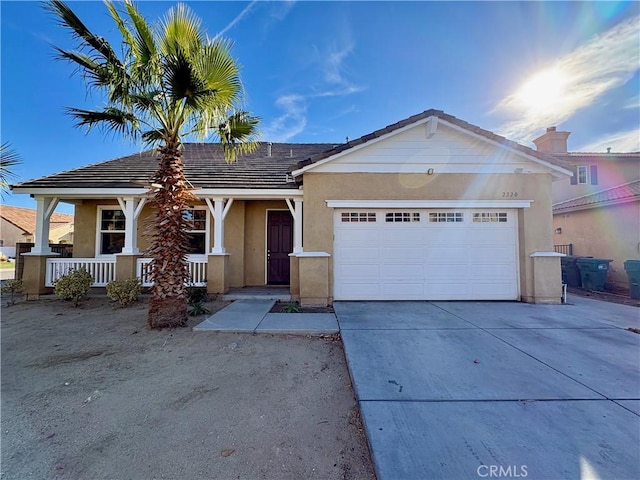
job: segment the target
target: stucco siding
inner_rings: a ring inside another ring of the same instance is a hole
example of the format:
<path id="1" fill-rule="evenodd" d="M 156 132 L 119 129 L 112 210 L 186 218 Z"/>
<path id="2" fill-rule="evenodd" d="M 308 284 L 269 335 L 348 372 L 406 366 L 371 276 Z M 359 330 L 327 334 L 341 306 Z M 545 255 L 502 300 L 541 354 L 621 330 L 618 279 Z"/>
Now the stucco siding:
<path id="1" fill-rule="evenodd" d="M 547 174 L 507 174 L 499 175 L 445 174 L 423 175 L 362 173 L 358 174 L 320 173 L 305 173 L 304 192 L 303 242 L 305 251 L 325 251 L 333 255 L 333 209 L 326 206 L 326 200 L 505 200 L 504 195 L 513 193 L 515 198 L 523 200 L 534 200 L 530 208 L 522 209 L 519 214 L 519 232 L 520 242 L 519 261 L 521 281 L 521 296 L 532 299 L 532 264 L 529 254 L 535 251 L 550 251 L 553 247 L 551 229 L 551 176 Z M 330 292 L 333 292 L 333 261 L 329 261 Z"/>
<path id="2" fill-rule="evenodd" d="M 245 242 L 244 249 L 245 255 L 244 262 L 245 268 L 244 272 L 245 286 L 258 286 L 265 285 L 266 281 L 266 222 L 267 210 L 288 210 L 287 204 L 283 201 L 247 201 L 245 207 Z"/>
<path id="3" fill-rule="evenodd" d="M 225 249 L 229 253 L 228 264 L 228 284 L 231 288 L 244 286 L 245 264 L 244 260 L 245 256 L 245 249 L 244 245 L 245 237 L 245 209 L 246 202 L 237 200 L 232 205 L 225 219 L 224 228 L 225 228 L 224 237 Z M 214 222 L 212 220 L 212 232 Z"/>
<path id="4" fill-rule="evenodd" d="M 74 247 L 73 256 L 80 258 L 90 258 L 95 256 L 97 216 L 97 205 L 117 205 L 117 203 L 106 200 L 99 201 L 89 200 L 84 200 L 82 203 L 75 206 L 75 218 Z"/>
<path id="5" fill-rule="evenodd" d="M 629 203 L 559 214 L 555 215 L 553 219 L 553 229 L 561 228 L 561 234 L 554 234 L 555 244 L 573 244 L 573 254 L 581 256 L 592 256 L 598 258 L 612 259 L 608 278 L 609 282 L 620 288 L 628 288 L 628 282 L 626 273 L 624 269 L 624 261 L 631 259 L 640 259 L 640 202 L 629 202 Z"/>

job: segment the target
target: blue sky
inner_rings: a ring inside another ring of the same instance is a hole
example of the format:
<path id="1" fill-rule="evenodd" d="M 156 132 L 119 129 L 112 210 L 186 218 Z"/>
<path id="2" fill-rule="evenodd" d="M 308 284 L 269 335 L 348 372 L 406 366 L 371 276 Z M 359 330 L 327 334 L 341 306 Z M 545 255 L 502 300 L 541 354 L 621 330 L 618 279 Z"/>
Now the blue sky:
<path id="1" fill-rule="evenodd" d="M 527 145 L 550 125 L 570 131 L 569 149 L 575 151 L 640 151 L 640 2 L 199 2 L 186 2 L 202 20 L 210 37 L 220 34 L 235 41 L 233 52 L 242 67 L 246 108 L 262 118 L 261 130 L 264 141 L 315 142 L 343 142 L 347 136 L 352 139 L 432 107 Z M 104 137 L 98 129 L 87 133 L 74 127 L 72 119 L 63 113 L 63 106 L 97 107 L 101 99 L 87 96 L 82 82 L 69 64 L 54 60 L 51 45 L 73 47 L 69 36 L 37 2 L 0 2 L 1 26 L 1 140 L 10 142 L 25 161 L 16 171 L 22 181 L 139 151 L 142 147 L 113 136 Z M 72 7 L 89 28 L 115 42 L 118 33 L 101 1 L 71 2 Z M 139 10 L 151 21 L 160 18 L 175 2 L 138 1 Z M 7 195 L 4 203 L 32 207 L 36 204 L 26 195 Z M 57 210 L 73 212 L 68 205 Z"/>

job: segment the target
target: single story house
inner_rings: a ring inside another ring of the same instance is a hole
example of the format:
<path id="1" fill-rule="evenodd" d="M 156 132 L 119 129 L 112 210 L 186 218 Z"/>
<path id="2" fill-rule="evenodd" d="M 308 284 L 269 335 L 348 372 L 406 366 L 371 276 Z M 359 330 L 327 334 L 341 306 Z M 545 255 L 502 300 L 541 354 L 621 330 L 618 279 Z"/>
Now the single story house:
<path id="1" fill-rule="evenodd" d="M 12 258 L 16 256 L 16 243 L 29 243 L 33 242 L 36 223 L 36 210 L 28 208 L 5 205 L 0 205 L 0 252 Z M 53 213 L 50 219 L 50 225 L 48 239 L 49 243 L 73 243 L 74 219 L 73 215 L 58 213 Z"/>
<path id="2" fill-rule="evenodd" d="M 511 300 L 558 303 L 561 297 L 560 256 L 553 251 L 551 181 L 571 176 L 569 169 L 558 159 L 514 142 L 437 110 L 428 110 L 344 144 L 261 144 L 259 149 L 231 164 L 225 163 L 219 144 L 184 144 L 185 173 L 198 199 L 185 214 L 192 224 L 189 260 L 192 284 L 205 285 L 210 293 L 222 293 L 239 286 L 289 285 L 292 297 L 306 304 L 326 304 L 336 300 Z M 66 269 L 82 266 L 93 272 L 96 287 L 112 279 L 138 276 L 147 284 L 144 225 L 152 211 L 150 178 L 158 165 L 154 151 L 148 151 L 17 184 L 12 191 L 34 195 L 38 208 L 36 243 L 25 264 L 25 285 L 30 295 L 43 294 Z M 46 239 L 50 215 L 58 201 L 74 203 L 76 230 L 73 259 L 58 259 L 50 253 Z"/>
<path id="3" fill-rule="evenodd" d="M 607 281 L 614 290 L 628 290 L 628 279 L 624 267 L 624 261 L 632 259 L 640 259 L 640 152 L 619 153 L 610 151 L 604 152 L 568 152 L 567 142 L 570 132 L 558 130 L 550 126 L 545 133 L 534 141 L 538 150 L 551 155 L 568 165 L 575 175 L 554 182 L 552 188 L 554 245 L 571 246 L 572 255 L 611 259 Z"/>

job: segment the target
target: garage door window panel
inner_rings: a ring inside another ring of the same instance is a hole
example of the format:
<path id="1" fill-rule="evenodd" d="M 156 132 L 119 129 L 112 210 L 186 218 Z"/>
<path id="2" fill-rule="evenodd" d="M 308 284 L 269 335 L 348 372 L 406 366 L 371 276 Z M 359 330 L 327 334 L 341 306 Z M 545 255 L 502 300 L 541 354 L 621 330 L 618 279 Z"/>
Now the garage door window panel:
<path id="1" fill-rule="evenodd" d="M 341 221 L 344 223 L 371 223 L 376 222 L 376 212 L 343 212 L 341 215 Z"/>
<path id="2" fill-rule="evenodd" d="M 464 217 L 462 212 L 429 212 L 429 223 L 460 223 L 464 221 Z"/>
<path id="3" fill-rule="evenodd" d="M 420 222 L 420 212 L 385 212 L 385 222 L 390 223 L 403 223 Z"/>
<path id="4" fill-rule="evenodd" d="M 508 217 L 506 212 L 478 212 L 473 214 L 473 223 L 507 223 Z"/>

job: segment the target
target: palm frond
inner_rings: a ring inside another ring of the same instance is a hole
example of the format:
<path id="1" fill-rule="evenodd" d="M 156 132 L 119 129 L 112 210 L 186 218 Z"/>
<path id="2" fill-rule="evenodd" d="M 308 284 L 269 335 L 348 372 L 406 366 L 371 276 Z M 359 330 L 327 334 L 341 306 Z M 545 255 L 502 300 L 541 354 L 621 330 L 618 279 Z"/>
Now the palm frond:
<path id="1" fill-rule="evenodd" d="M 102 110 L 89 110 L 67 107 L 66 111 L 76 119 L 76 126 L 81 127 L 87 127 L 89 130 L 96 126 L 103 128 L 107 132 L 115 132 L 135 138 L 139 127 L 139 122 L 137 117 L 132 113 L 113 107 L 106 107 Z"/>
<path id="2" fill-rule="evenodd" d="M 156 129 L 157 130 L 151 130 L 143 132 L 141 135 L 142 140 L 147 144 L 152 145 L 158 145 L 167 138 L 164 131 Z"/>
<path id="3" fill-rule="evenodd" d="M 130 1 L 126 1 L 125 5 L 128 14 L 132 21 L 135 28 L 135 41 L 134 45 L 136 62 L 143 66 L 148 66 L 157 53 L 157 48 L 153 32 L 150 26 Z"/>
<path id="4" fill-rule="evenodd" d="M 260 119 L 250 115 L 244 111 L 238 111 L 229 116 L 226 121 L 217 125 L 217 132 L 221 142 L 225 155 L 225 159 L 229 162 L 236 162 L 238 155 L 245 154 L 254 151 L 258 146 L 258 134 L 257 129 Z"/>
<path id="5" fill-rule="evenodd" d="M 58 0 L 51 0 L 44 6 L 58 18 L 58 24 L 72 31 L 72 37 L 81 41 L 85 46 L 90 48 L 97 52 L 107 61 L 116 64 L 120 64 L 120 60 L 108 42 L 103 38 L 92 33 L 67 5 L 66 3 Z"/>
<path id="6" fill-rule="evenodd" d="M 21 157 L 11 146 L 9 142 L 5 142 L 0 145 L 0 188 L 3 190 L 7 188 L 9 181 L 18 177 L 16 173 L 12 169 L 16 166 L 22 163 Z"/>
<path id="7" fill-rule="evenodd" d="M 164 54 L 170 56 L 182 52 L 189 56 L 199 52 L 204 42 L 205 38 L 201 30 L 201 22 L 199 18 L 195 16 L 189 7 L 184 4 L 180 3 L 169 10 L 162 23 L 162 31 L 160 44 Z"/>

